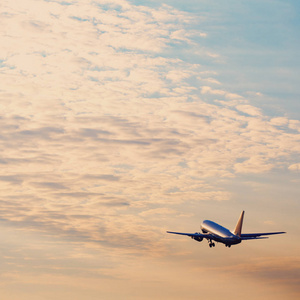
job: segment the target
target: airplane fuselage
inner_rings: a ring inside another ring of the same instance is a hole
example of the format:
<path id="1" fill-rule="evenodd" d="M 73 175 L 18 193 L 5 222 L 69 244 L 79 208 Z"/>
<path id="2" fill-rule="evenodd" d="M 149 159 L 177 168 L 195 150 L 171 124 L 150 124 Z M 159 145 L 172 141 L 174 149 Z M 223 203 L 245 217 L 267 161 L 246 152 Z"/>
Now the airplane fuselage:
<path id="1" fill-rule="evenodd" d="M 209 220 L 204 220 L 200 227 L 201 229 L 204 234 L 210 234 L 216 242 L 220 242 L 223 243 L 228 246 L 241 243 L 241 241 L 240 237 L 232 233 L 231 231 L 224 227 L 214 222 Z"/>

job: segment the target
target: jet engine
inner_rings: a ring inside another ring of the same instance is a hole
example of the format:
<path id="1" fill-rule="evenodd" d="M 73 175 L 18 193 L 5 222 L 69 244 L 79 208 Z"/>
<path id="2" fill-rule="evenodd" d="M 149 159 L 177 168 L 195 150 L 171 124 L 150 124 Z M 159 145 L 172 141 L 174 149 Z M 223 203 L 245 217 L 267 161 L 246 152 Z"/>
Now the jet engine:
<path id="1" fill-rule="evenodd" d="M 197 240 L 195 241 L 201 242 L 203 239 L 203 237 L 201 237 L 193 236 L 192 239 Z"/>

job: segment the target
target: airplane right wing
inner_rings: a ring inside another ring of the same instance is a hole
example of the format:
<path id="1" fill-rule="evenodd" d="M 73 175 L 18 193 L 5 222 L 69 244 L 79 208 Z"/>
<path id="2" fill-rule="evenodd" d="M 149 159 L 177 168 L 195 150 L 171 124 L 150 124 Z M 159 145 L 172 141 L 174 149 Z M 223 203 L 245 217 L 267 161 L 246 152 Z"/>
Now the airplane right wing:
<path id="1" fill-rule="evenodd" d="M 270 232 L 268 233 L 253 233 L 245 234 L 241 234 L 241 237 L 239 237 L 243 240 L 260 239 L 269 238 L 267 237 L 263 237 L 268 235 L 283 234 L 287 232 Z"/>
<path id="2" fill-rule="evenodd" d="M 191 233 L 187 233 L 175 232 L 167 231 L 167 233 L 182 235 L 184 235 L 192 237 L 206 237 L 207 235 L 208 234 L 194 233 L 195 234 Z"/>

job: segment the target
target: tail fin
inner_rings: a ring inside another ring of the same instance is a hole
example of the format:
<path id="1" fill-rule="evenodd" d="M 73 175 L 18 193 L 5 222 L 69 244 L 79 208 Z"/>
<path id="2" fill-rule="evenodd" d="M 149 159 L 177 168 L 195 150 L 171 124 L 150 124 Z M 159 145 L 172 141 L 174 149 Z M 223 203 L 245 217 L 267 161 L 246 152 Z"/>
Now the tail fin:
<path id="1" fill-rule="evenodd" d="M 236 235 L 240 237 L 241 236 L 243 221 L 244 215 L 244 211 L 242 211 L 242 212 L 237 223 L 235 228 L 233 232 Z"/>

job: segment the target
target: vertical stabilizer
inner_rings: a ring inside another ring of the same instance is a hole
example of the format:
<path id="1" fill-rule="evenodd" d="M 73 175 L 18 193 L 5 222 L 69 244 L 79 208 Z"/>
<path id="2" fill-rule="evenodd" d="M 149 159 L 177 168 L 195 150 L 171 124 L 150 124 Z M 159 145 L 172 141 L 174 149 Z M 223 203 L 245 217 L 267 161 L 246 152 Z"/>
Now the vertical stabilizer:
<path id="1" fill-rule="evenodd" d="M 242 211 L 242 212 L 237 223 L 235 228 L 233 232 L 236 235 L 240 237 L 241 236 L 243 221 L 244 215 L 244 211 Z"/>

